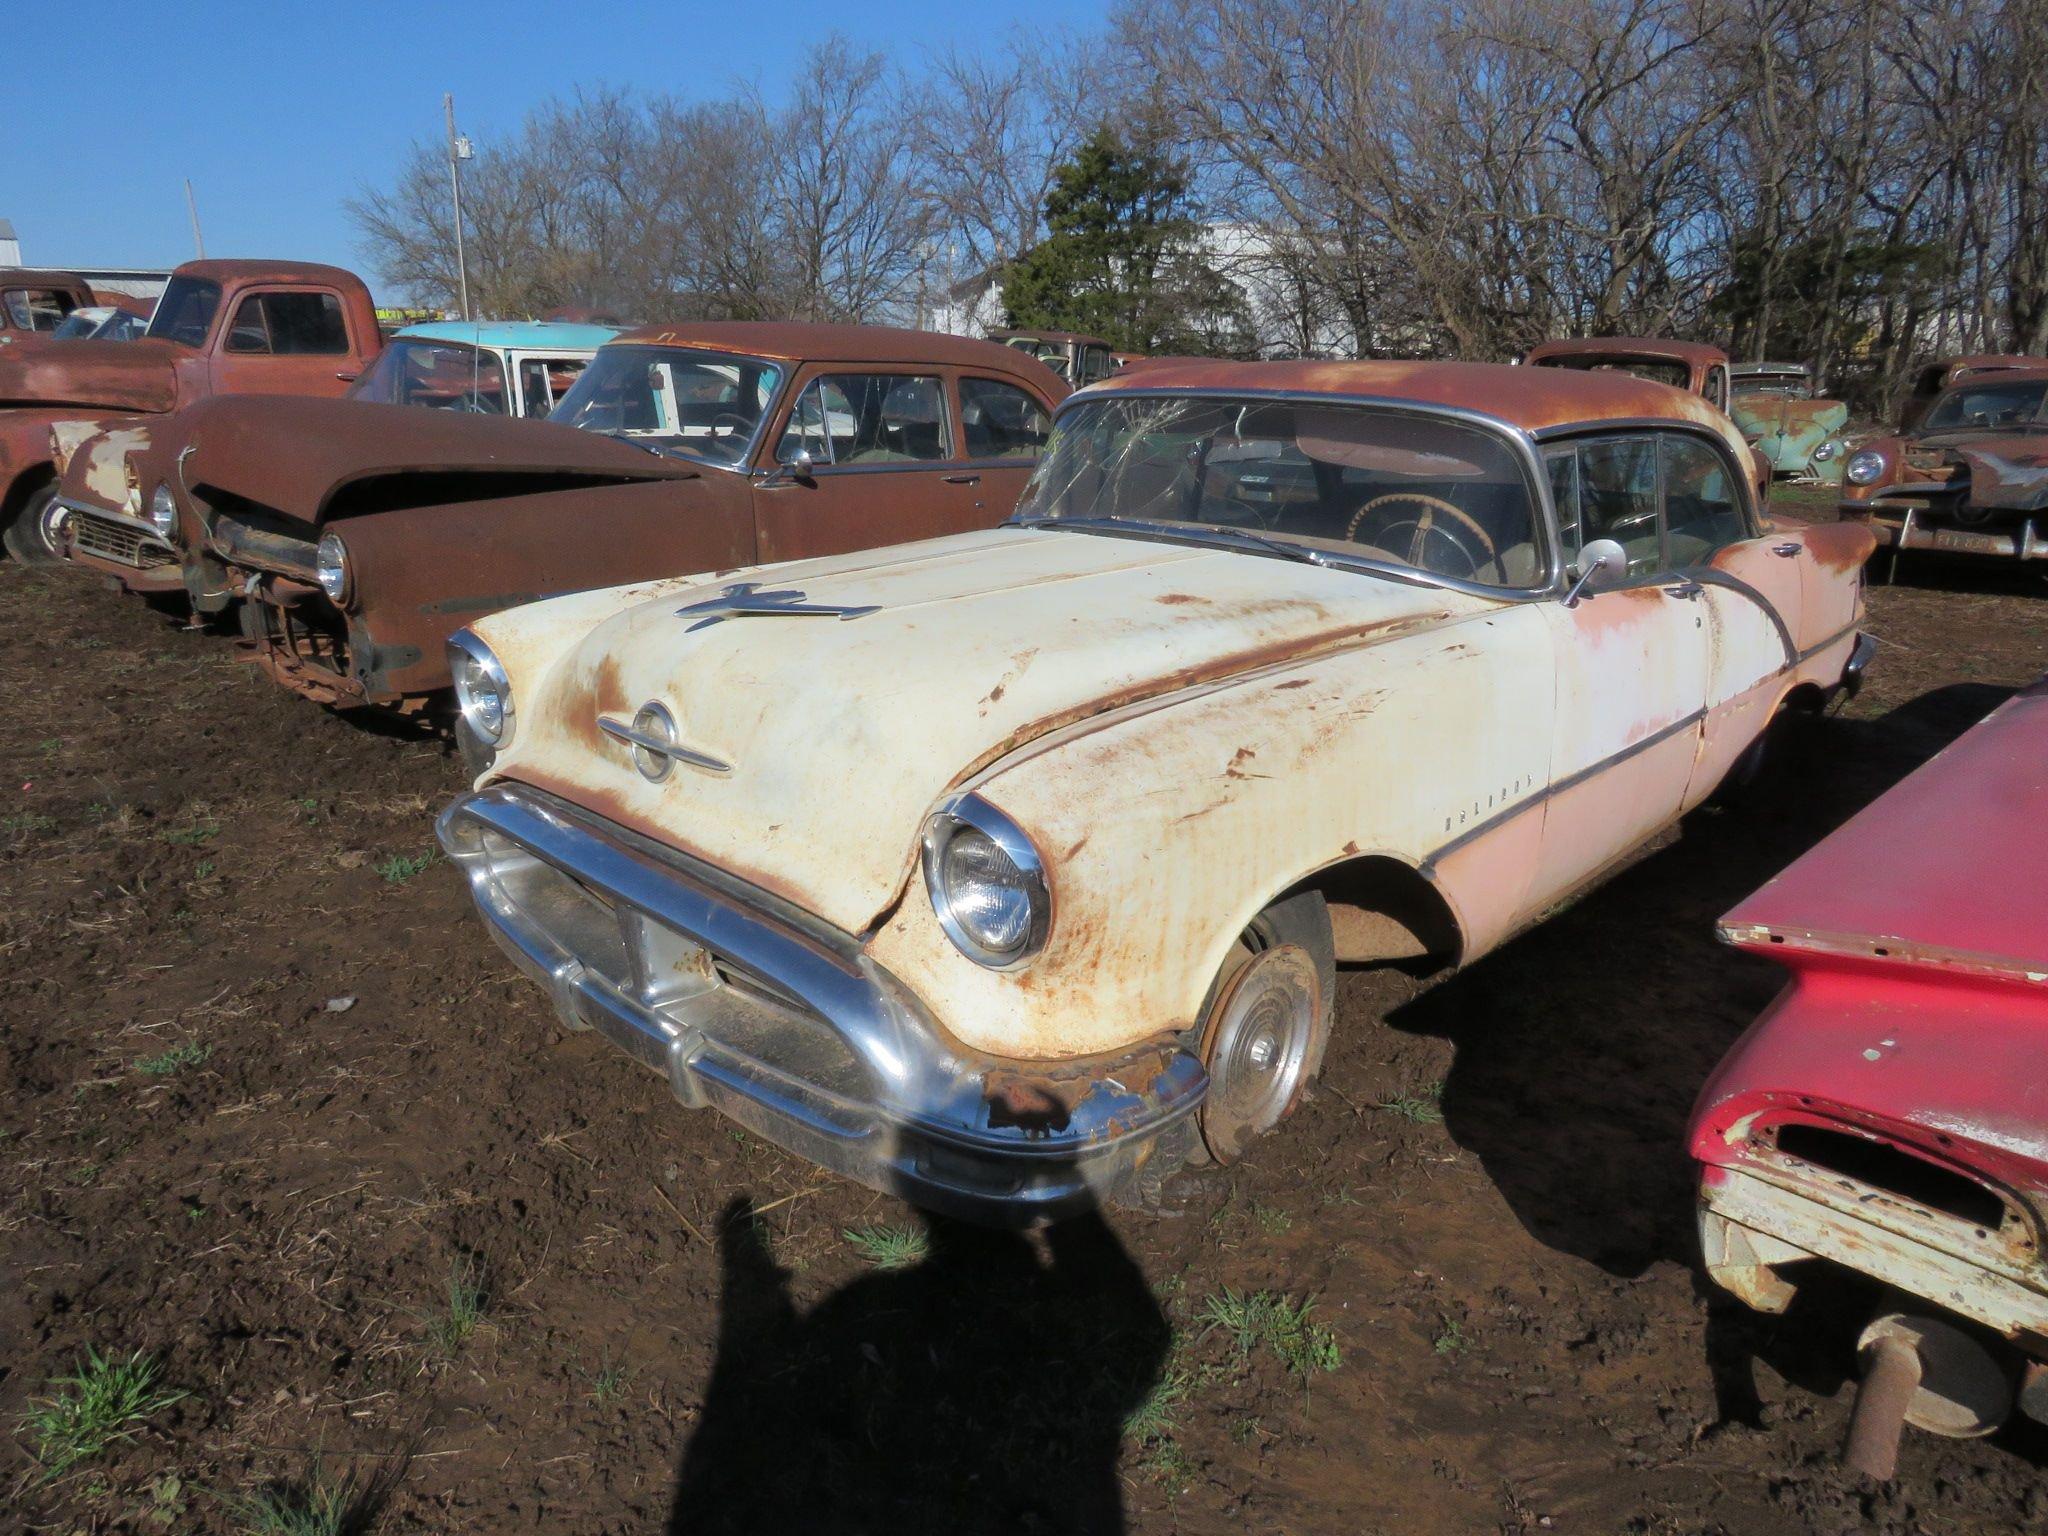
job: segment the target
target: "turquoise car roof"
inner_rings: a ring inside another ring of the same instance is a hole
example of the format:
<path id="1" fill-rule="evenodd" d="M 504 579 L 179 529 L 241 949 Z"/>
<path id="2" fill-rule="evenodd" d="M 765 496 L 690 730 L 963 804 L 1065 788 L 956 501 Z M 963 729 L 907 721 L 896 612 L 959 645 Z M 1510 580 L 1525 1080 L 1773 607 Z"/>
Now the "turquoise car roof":
<path id="1" fill-rule="evenodd" d="M 620 332 L 616 327 L 556 322 L 456 321 L 408 325 L 396 333 L 394 339 L 412 338 L 465 343 L 499 349 L 528 350 L 595 350 Z"/>

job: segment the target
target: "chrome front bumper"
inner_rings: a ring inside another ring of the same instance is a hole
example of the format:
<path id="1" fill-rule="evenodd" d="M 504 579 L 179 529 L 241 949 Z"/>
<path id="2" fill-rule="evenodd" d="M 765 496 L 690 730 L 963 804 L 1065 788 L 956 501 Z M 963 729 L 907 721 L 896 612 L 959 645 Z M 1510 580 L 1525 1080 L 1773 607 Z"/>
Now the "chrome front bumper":
<path id="1" fill-rule="evenodd" d="M 948 1038 L 897 981 L 867 958 L 859 941 L 767 893 L 551 795 L 508 780 L 455 801 L 438 820 L 440 843 L 464 871 L 487 928 L 519 967 L 548 990 L 565 1024 L 593 1029 L 666 1078 L 685 1107 L 711 1107 L 795 1154 L 919 1204 L 984 1221 L 1029 1222 L 1095 1203 L 1147 1159 L 1159 1134 L 1198 1108 L 1208 1077 L 1190 1052 L 1156 1044 L 1119 1058 L 1070 1064 L 1007 1060 L 977 1053 Z"/>

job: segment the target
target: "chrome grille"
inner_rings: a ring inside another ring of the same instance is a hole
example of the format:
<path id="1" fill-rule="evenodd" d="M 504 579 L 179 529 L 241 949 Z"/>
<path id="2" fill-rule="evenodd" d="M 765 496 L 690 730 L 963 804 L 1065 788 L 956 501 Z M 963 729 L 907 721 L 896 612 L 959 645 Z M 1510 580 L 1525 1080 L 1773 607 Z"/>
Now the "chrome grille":
<path id="1" fill-rule="evenodd" d="M 141 569 L 156 568 L 176 563 L 178 557 L 167 546 L 128 524 L 73 510 L 74 543 L 79 550 L 107 560 Z"/>

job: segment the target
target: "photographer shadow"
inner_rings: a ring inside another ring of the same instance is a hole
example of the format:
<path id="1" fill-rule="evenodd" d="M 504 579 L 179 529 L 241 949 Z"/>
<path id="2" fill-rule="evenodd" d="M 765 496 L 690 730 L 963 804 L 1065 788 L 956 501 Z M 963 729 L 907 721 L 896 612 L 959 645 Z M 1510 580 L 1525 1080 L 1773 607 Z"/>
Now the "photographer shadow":
<path id="1" fill-rule="evenodd" d="M 718 1233 L 723 1280 L 716 1356 L 700 1422 L 681 1456 L 667 1530 L 673 1536 L 731 1532 L 970 1531 L 1112 1533 L 1125 1529 L 1117 1470 L 1125 1419 L 1159 1381 L 1170 1329 L 1139 1268 L 1096 1211 L 1048 1228 L 1041 1239 L 927 1215 L 927 1252 L 909 1268 L 865 1274 L 804 1312 L 754 1225 L 750 1201 L 729 1205 Z"/>

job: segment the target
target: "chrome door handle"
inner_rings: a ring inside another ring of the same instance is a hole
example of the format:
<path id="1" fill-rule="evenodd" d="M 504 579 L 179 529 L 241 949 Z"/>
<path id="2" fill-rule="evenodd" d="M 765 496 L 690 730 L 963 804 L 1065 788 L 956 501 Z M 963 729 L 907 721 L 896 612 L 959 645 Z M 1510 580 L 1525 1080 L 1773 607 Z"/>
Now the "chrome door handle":
<path id="1" fill-rule="evenodd" d="M 1776 545 L 1772 547 L 1772 554 L 1785 558 L 1794 558 L 1802 552 L 1803 545 L 1796 542 L 1789 542 Z"/>
<path id="2" fill-rule="evenodd" d="M 943 477 L 943 483 L 957 485 L 975 485 L 980 483 L 981 477 L 978 473 L 950 474 Z"/>
<path id="3" fill-rule="evenodd" d="M 1703 594 L 1704 588 L 1702 584 L 1688 580 L 1663 588 L 1665 593 L 1674 597 L 1689 600 L 1696 600 Z"/>

